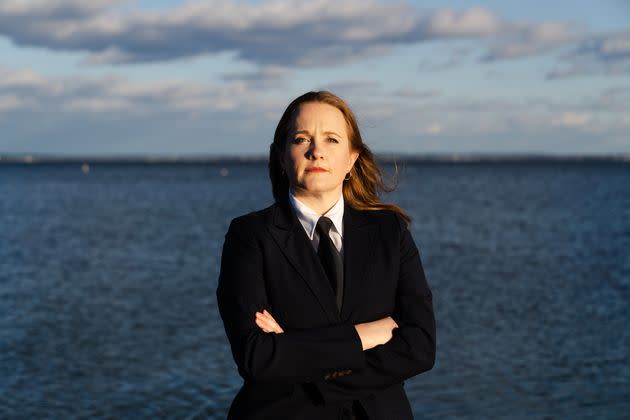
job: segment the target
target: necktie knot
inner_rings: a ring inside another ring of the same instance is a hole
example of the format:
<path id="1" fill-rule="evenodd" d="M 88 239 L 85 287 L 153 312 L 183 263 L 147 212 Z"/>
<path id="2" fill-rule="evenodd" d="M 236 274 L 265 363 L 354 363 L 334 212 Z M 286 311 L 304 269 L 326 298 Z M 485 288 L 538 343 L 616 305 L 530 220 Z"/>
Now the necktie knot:
<path id="1" fill-rule="evenodd" d="M 316 227 L 316 229 L 321 238 L 322 235 L 329 236 L 329 232 L 331 228 L 333 223 L 332 222 L 328 217 L 323 216 L 318 219 Z"/>

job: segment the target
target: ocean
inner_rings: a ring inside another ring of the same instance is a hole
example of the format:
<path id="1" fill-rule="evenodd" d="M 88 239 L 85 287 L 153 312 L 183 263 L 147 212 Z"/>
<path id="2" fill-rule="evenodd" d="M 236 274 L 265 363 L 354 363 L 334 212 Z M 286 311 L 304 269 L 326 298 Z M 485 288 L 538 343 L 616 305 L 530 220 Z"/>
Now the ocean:
<path id="1" fill-rule="evenodd" d="M 176 164 L 94 163 L 83 171 L 80 164 L 0 165 L 0 418 L 112 418 L 223 419 L 240 384 L 216 304 L 215 292 L 224 235 L 232 217 L 271 205 L 272 197 L 265 162 L 221 162 Z M 533 161 L 441 163 L 399 162 L 398 189 L 382 197 L 405 208 L 414 220 L 411 227 L 433 294 L 437 325 L 437 359 L 434 369 L 404 382 L 416 419 L 556 419 L 628 419 L 630 404 L 630 163 Z"/>

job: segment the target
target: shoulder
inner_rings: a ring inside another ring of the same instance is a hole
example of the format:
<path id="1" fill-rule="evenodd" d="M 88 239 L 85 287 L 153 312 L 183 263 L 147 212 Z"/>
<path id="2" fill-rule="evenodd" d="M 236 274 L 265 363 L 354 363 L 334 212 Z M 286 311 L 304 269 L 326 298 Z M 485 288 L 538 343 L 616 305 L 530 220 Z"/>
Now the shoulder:
<path id="1" fill-rule="evenodd" d="M 365 217 L 377 226 L 379 241 L 387 246 L 393 247 L 397 247 L 403 255 L 413 255 L 419 251 L 407 222 L 397 211 L 382 209 L 384 210 L 366 211 L 362 211 Z"/>
<path id="2" fill-rule="evenodd" d="M 256 230 L 262 227 L 271 220 L 275 208 L 278 204 L 273 204 L 265 208 L 250 212 L 231 219 L 229 230 L 252 229 Z"/>
<path id="3" fill-rule="evenodd" d="M 378 225 L 384 229 L 401 234 L 408 229 L 406 222 L 400 214 L 392 210 L 384 209 L 379 210 L 353 210 L 361 215 L 361 217 L 369 223 Z"/>
<path id="4" fill-rule="evenodd" d="M 258 236 L 266 232 L 269 227 L 275 224 L 280 220 L 286 219 L 286 212 L 281 203 L 275 203 L 267 207 L 241 215 L 231 220 L 228 231 L 228 234 L 233 233 L 245 233 L 243 234 Z"/>
<path id="5" fill-rule="evenodd" d="M 265 236 L 264 232 L 266 229 L 267 221 L 272 213 L 274 205 L 267 207 L 267 208 L 247 213 L 234 218 L 230 221 L 229 226 L 225 235 L 224 254 L 226 250 L 249 248 L 252 253 L 259 248 L 261 238 Z"/>

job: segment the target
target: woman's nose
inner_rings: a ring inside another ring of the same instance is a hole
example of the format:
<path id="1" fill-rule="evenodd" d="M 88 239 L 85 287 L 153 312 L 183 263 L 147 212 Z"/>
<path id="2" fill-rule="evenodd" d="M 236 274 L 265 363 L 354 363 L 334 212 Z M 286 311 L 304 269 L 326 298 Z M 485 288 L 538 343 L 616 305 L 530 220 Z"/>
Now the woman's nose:
<path id="1" fill-rule="evenodd" d="M 312 158 L 317 159 L 319 159 L 323 157 L 323 150 L 322 146 L 321 141 L 317 140 L 318 139 L 313 139 L 310 146 L 309 150 L 309 154 Z"/>

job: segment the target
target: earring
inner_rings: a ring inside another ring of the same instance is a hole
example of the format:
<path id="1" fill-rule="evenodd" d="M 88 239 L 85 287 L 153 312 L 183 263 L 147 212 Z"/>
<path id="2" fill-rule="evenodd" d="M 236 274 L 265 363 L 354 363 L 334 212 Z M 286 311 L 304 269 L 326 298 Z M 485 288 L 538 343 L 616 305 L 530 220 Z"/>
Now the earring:
<path id="1" fill-rule="evenodd" d="M 353 173 L 349 172 L 344 179 L 344 181 L 347 181 L 351 179 L 352 178 L 352 174 Z"/>

